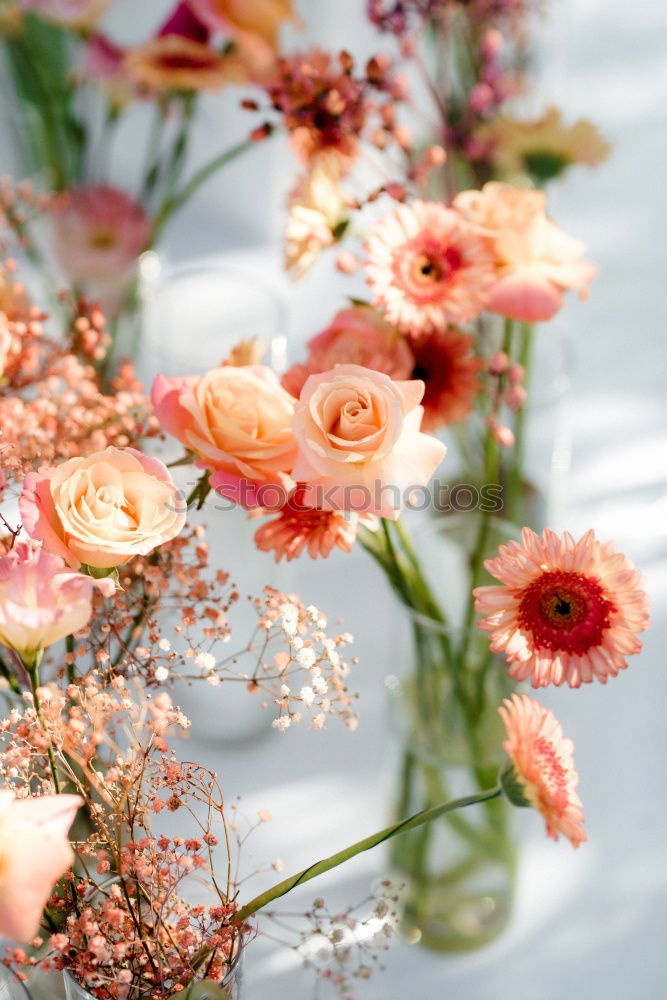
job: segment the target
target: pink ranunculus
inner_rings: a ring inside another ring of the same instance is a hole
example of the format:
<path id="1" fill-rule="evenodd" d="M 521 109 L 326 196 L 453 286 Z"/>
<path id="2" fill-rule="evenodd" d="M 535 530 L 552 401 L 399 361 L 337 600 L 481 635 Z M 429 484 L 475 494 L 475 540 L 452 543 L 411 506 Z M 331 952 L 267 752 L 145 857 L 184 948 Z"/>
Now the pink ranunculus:
<path id="1" fill-rule="evenodd" d="M 304 385 L 294 416 L 294 431 L 299 451 L 292 475 L 295 481 L 309 485 L 305 500 L 322 509 L 354 511 L 395 519 L 412 491 L 425 486 L 446 453 L 446 447 L 435 438 L 420 432 L 423 410 L 420 404 L 425 384 L 420 381 L 394 381 L 385 374 L 355 365 L 340 365 L 330 371 L 309 377 Z"/>
<path id="2" fill-rule="evenodd" d="M 414 357 L 406 339 L 375 310 L 368 306 L 355 306 L 339 311 L 328 327 L 308 342 L 309 354 L 304 364 L 294 366 L 283 376 L 282 384 L 297 398 L 308 376 L 329 370 L 338 364 L 355 364 L 382 372 L 397 380 L 409 378 L 414 368 Z"/>
<path id="3" fill-rule="evenodd" d="M 32 664 L 40 651 L 67 636 L 83 628 L 91 619 L 93 591 L 96 587 L 110 598 L 116 588 L 110 579 L 95 580 L 84 574 L 70 571 L 61 557 L 48 552 L 34 543 L 19 542 L 7 555 L 0 557 L 0 641 L 16 651 L 24 663 Z"/>
<path id="4" fill-rule="evenodd" d="M 38 932 L 42 913 L 56 882 L 69 868 L 73 859 L 73 853 L 67 838 L 69 830 L 83 801 L 79 796 L 66 794 L 17 799 L 10 790 L 0 790 L 0 936 L 22 943 L 29 943 Z"/>
<path id="5" fill-rule="evenodd" d="M 585 246 L 562 231 L 546 214 L 546 198 L 542 192 L 489 181 L 481 191 L 464 191 L 454 199 L 455 206 L 490 237 L 496 260 L 496 279 L 487 294 L 486 309 L 509 318 L 529 323 L 550 320 L 564 304 L 563 293 L 571 288 L 577 290 L 582 298 L 586 298 L 588 285 L 598 271 L 594 265 L 582 257 Z"/>
<path id="6" fill-rule="evenodd" d="M 165 465 L 156 458 L 146 456 L 134 449 L 110 447 L 84 457 L 74 457 L 56 467 L 44 468 L 27 476 L 19 502 L 24 529 L 34 538 L 41 540 L 47 549 L 63 557 L 70 566 L 77 568 L 83 564 L 99 569 L 109 569 L 123 564 L 136 555 L 146 555 L 158 546 L 179 534 L 185 522 L 185 505 Z"/>
<path id="7" fill-rule="evenodd" d="M 50 20 L 62 25 L 74 28 L 89 28 L 98 21 L 112 0 L 19 0 L 20 7 L 26 10 L 34 12 Z"/>
<path id="8" fill-rule="evenodd" d="M 103 299 L 125 285 L 139 256 L 149 245 L 151 233 L 150 222 L 143 209 L 127 192 L 107 185 L 84 185 L 70 189 L 63 204 L 53 215 L 53 246 L 58 262 L 73 283 L 91 283 L 97 296 Z"/>
<path id="9" fill-rule="evenodd" d="M 295 458 L 296 448 L 292 427 L 295 401 L 280 384 L 274 372 L 265 365 L 253 365 L 238 367 L 226 365 L 212 370 L 200 378 L 186 376 L 174 378 L 159 376 L 154 381 L 151 394 L 155 411 L 163 429 L 174 436 L 196 455 L 198 465 L 225 474 L 222 478 L 228 486 L 230 477 L 261 483 L 282 482 L 283 477 L 289 474 Z"/>

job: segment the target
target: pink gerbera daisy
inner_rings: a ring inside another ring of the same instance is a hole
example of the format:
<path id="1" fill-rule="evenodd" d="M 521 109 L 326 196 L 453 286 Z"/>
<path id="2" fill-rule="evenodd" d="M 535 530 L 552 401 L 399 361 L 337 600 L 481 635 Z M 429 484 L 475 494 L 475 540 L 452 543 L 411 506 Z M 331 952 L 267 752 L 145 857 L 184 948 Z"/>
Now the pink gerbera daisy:
<path id="1" fill-rule="evenodd" d="M 371 530 L 377 530 L 377 519 L 371 515 L 322 510 L 304 504 L 305 491 L 302 487 L 298 487 L 279 511 L 274 519 L 263 524 L 254 535 L 255 544 L 260 551 L 274 551 L 276 563 L 284 557 L 289 561 L 299 557 L 306 548 L 311 558 L 327 558 L 336 546 L 347 553 L 352 550 L 359 526 L 363 525 Z M 255 517 L 267 512 L 260 510 L 252 512 L 251 517 Z"/>
<path id="2" fill-rule="evenodd" d="M 648 599 L 641 585 L 641 576 L 632 563 L 614 549 L 614 543 L 599 543 L 591 529 L 577 543 L 567 531 L 562 537 L 547 528 L 540 537 L 528 528 L 522 530 L 522 544 L 512 541 L 499 547 L 499 556 L 485 562 L 485 567 L 502 585 L 475 588 L 476 610 L 485 616 L 477 625 L 491 635 L 491 651 L 505 653 L 511 676 L 519 680 L 530 680 L 534 688 L 567 683 L 574 688 L 597 679 L 603 683 L 627 666 L 627 656 L 639 652 L 643 645 L 636 635 L 648 627 Z"/>
<path id="3" fill-rule="evenodd" d="M 376 224 L 368 238 L 366 272 L 375 297 L 374 304 L 384 308 L 387 320 L 414 336 L 446 328 L 449 322 L 466 322 L 480 313 L 484 307 L 486 294 L 494 279 L 494 260 L 487 240 L 473 224 L 466 221 L 458 211 L 436 202 L 415 201 L 410 204 L 399 205 L 391 214 Z"/>
<path id="4" fill-rule="evenodd" d="M 581 802 L 577 794 L 578 775 L 574 765 L 572 741 L 563 737 L 562 728 L 551 711 L 526 695 L 515 694 L 498 709 L 506 728 L 507 740 L 502 744 L 513 765 L 515 783 L 527 804 L 539 811 L 545 820 L 548 835 L 556 841 L 561 833 L 568 838 L 575 848 L 587 839 L 583 826 L 584 818 Z"/>

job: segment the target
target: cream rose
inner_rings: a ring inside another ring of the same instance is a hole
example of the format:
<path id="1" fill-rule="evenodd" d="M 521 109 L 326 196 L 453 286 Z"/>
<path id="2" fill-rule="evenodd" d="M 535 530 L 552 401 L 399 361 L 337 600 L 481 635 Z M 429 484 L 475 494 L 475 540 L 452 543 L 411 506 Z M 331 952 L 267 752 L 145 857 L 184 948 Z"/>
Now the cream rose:
<path id="1" fill-rule="evenodd" d="M 164 463 L 130 448 L 109 447 L 86 457 L 73 458 L 54 468 L 45 468 L 27 476 L 19 502 L 24 527 L 30 536 L 42 541 L 46 549 L 63 557 L 71 567 L 77 568 L 82 564 L 98 569 L 109 569 L 120 565 L 137 555 L 146 555 L 159 545 L 178 535 L 185 522 L 185 505 Z"/>
<path id="2" fill-rule="evenodd" d="M 295 480 L 308 484 L 308 502 L 323 509 L 357 511 L 395 519 L 412 490 L 426 485 L 445 454 L 446 447 L 435 438 L 420 432 L 423 409 L 419 404 L 424 392 L 424 383 L 420 381 L 393 381 L 388 375 L 356 365 L 339 365 L 330 371 L 309 377 L 304 384 L 294 417 L 294 431 L 299 451 L 292 475 Z"/>
<path id="3" fill-rule="evenodd" d="M 295 401 L 282 387 L 272 369 L 260 364 L 242 367 L 226 366 L 214 369 L 199 379 L 192 377 L 170 378 L 159 376 L 154 381 L 151 394 L 154 408 L 163 429 L 174 436 L 196 455 L 198 465 L 227 475 L 257 482 L 279 481 L 282 476 L 290 472 L 295 456 L 295 442 L 292 427 Z"/>

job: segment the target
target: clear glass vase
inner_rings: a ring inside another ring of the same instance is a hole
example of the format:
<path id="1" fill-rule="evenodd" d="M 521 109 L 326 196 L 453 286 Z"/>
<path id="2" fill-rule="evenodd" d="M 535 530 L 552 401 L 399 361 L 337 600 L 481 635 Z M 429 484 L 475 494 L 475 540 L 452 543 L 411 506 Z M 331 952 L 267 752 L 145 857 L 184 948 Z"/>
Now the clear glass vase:
<path id="1" fill-rule="evenodd" d="M 495 787 L 503 760 L 503 725 L 496 709 L 512 688 L 503 665 L 489 653 L 486 639 L 479 631 L 458 631 L 418 614 L 411 614 L 415 664 L 409 675 L 392 689 L 392 706 L 401 736 L 401 765 L 395 809 L 399 818 L 448 800 Z M 408 940 L 442 952 L 471 950 L 489 943 L 505 929 L 511 913 L 515 881 L 516 849 L 510 824 L 510 809 L 502 798 L 448 815 L 435 822 L 392 840 L 390 856 L 396 882 L 403 884 L 402 929 Z"/>
<path id="2" fill-rule="evenodd" d="M 0 1000 L 32 1000 L 31 994 L 23 983 L 16 975 L 16 974 L 2 965 L 0 965 Z"/>
<path id="3" fill-rule="evenodd" d="M 242 1000 L 243 972 L 244 949 L 241 945 L 237 951 L 228 972 L 220 986 L 224 993 L 226 1000 Z M 65 994 L 66 1000 L 95 1000 L 91 992 L 77 982 L 69 973 L 64 973 Z M 131 1000 L 145 1000 L 141 994 L 131 994 Z M 198 1000 L 206 1000 L 205 996 L 201 995 Z M 15 994 L 7 994 L 13 1000 Z M 187 998 L 187 990 L 182 994 Z M 0 992 L 0 1000 L 4 999 Z M 145 999 L 148 1000 L 148 992 Z"/>

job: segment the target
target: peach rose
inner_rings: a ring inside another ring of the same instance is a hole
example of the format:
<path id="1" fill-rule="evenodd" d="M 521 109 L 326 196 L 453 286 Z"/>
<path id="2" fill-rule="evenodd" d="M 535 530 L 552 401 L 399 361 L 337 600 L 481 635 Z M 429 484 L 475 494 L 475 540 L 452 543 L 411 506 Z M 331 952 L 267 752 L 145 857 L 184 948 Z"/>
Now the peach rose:
<path id="1" fill-rule="evenodd" d="M 464 191 L 454 199 L 455 206 L 472 222 L 478 225 L 491 239 L 496 259 L 497 280 L 491 287 L 486 304 L 487 310 L 528 323 L 550 320 L 563 306 L 563 291 L 576 288 L 581 298 L 586 298 L 588 285 L 597 272 L 594 264 L 582 258 L 585 246 L 562 231 L 546 214 L 546 198 L 542 192 L 490 181 L 479 191 Z"/>
<path id="2" fill-rule="evenodd" d="M 394 381 L 385 374 L 356 365 L 340 365 L 330 371 L 309 377 L 304 385 L 294 418 L 294 431 L 299 451 L 292 475 L 295 480 L 308 485 L 306 501 L 322 509 L 355 511 L 395 519 L 412 490 L 425 485 L 446 453 L 446 447 L 436 439 L 420 432 L 423 409 L 419 404 L 424 392 L 424 383 L 420 381 Z"/>
<path id="3" fill-rule="evenodd" d="M 243 479 L 255 482 L 281 482 L 283 477 L 289 474 L 295 458 L 296 448 L 292 427 L 295 401 L 281 386 L 274 372 L 265 365 L 253 365 L 238 367 L 226 365 L 211 371 L 202 377 L 185 377 L 169 378 L 159 375 L 154 381 L 151 394 L 155 411 L 163 429 L 174 436 L 197 456 L 196 465 L 215 471 L 210 483 L 215 487 L 218 479 L 226 484 L 232 479 Z"/>
<path id="4" fill-rule="evenodd" d="M 55 883 L 72 864 L 73 853 L 67 838 L 69 830 L 83 801 L 79 796 L 66 794 L 17 799 L 9 789 L 0 790 L 0 936 L 22 943 L 31 941 L 38 932 L 43 911 Z"/>
<path id="5" fill-rule="evenodd" d="M 89 576 L 69 570 L 61 558 L 45 551 L 35 543 L 19 543 L 6 555 L 0 558 L 0 641 L 16 651 L 26 665 L 32 665 L 40 651 L 67 636 L 83 628 L 91 619 L 93 590 L 97 587 L 106 596 L 113 596 L 115 585 L 110 579 L 94 580 Z"/>
<path id="6" fill-rule="evenodd" d="M 297 398 L 308 376 L 329 370 L 338 364 L 354 364 L 385 373 L 394 379 L 406 379 L 411 375 L 415 364 L 414 357 L 406 339 L 374 309 L 368 306 L 355 306 L 338 312 L 328 327 L 308 342 L 309 353 L 305 364 L 295 365 L 283 376 L 282 385 Z"/>
<path id="7" fill-rule="evenodd" d="M 63 557 L 70 566 L 78 568 L 83 564 L 98 569 L 110 569 L 121 565 L 136 555 L 146 555 L 158 546 L 179 534 L 185 522 L 185 505 L 164 464 L 156 458 L 145 456 L 135 449 L 110 447 L 87 456 L 69 459 L 57 467 L 40 469 L 26 477 L 19 504 L 24 527 L 31 537 L 41 540 L 47 549 Z"/>

